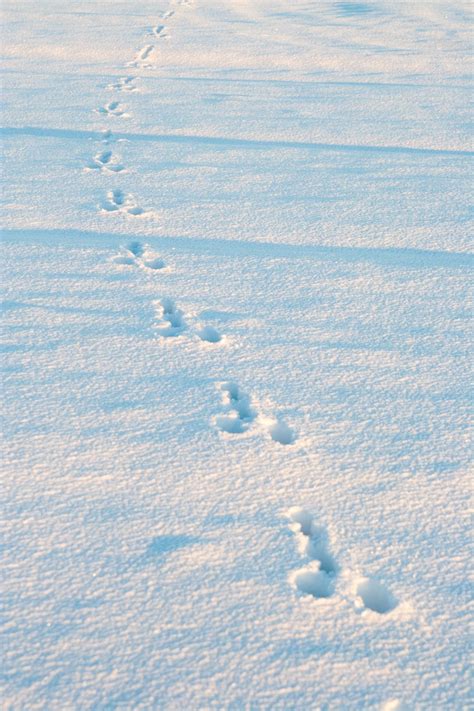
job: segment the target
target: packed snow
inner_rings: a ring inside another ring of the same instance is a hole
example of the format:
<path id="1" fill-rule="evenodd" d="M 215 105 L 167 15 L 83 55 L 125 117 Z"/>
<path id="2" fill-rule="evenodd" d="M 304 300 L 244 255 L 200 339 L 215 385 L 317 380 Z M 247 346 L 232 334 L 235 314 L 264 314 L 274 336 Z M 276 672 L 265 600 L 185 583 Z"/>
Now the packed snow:
<path id="1" fill-rule="evenodd" d="M 298 709 L 460 709 L 469 707 L 469 408 L 471 183 L 470 100 L 471 4 L 461 0 L 336 2 L 284 0 L 3 0 L 2 257 L 3 541 L 2 708 L 9 709 Z"/>

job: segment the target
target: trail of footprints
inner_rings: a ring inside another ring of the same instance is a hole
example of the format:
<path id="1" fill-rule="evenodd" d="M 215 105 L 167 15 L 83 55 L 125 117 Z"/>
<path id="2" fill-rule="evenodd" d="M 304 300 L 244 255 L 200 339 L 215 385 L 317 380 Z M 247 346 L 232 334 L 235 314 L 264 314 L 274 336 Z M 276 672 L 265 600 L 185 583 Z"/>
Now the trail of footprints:
<path id="1" fill-rule="evenodd" d="M 131 194 L 117 188 L 112 188 L 107 191 L 105 196 L 98 207 L 103 214 L 123 214 L 134 217 L 142 215 L 149 211 L 143 209 Z M 110 149 L 99 151 L 90 159 L 85 167 L 85 171 L 96 171 L 100 173 L 110 175 L 126 172 L 125 167 Z M 126 107 L 116 98 L 93 110 L 108 120 L 125 119 L 130 117 Z M 125 66 L 141 69 L 146 69 L 152 67 L 152 61 L 156 48 L 155 44 L 148 43 L 138 50 L 134 58 Z M 136 76 L 127 74 L 107 85 L 107 89 L 121 94 L 137 92 Z M 163 23 L 169 19 L 176 13 L 172 8 L 160 15 L 162 22 L 150 28 L 148 35 L 160 41 L 169 37 L 167 26 Z M 113 134 L 108 129 L 106 142 L 110 142 Z M 176 5 L 190 5 L 190 2 L 182 2 L 175 0 Z"/>
<path id="2" fill-rule="evenodd" d="M 335 596 L 340 568 L 331 552 L 327 533 L 323 527 L 316 524 L 312 515 L 304 509 L 294 507 L 286 513 L 291 529 L 295 535 L 299 552 L 307 561 L 304 566 L 290 573 L 289 580 L 292 586 L 301 593 L 317 599 L 326 599 Z M 290 445 L 296 440 L 295 433 L 282 419 L 260 415 L 250 396 L 235 382 L 229 381 L 219 384 L 222 412 L 213 419 L 217 429 L 225 436 L 243 435 L 253 428 L 263 429 L 272 440 L 282 445 Z M 187 333 L 197 335 L 201 341 L 216 345 L 223 340 L 221 334 L 211 324 L 194 328 L 190 320 L 172 298 L 165 297 L 155 303 L 157 320 L 155 325 L 158 335 L 164 339 L 176 339 Z M 379 582 L 370 578 L 354 576 L 352 589 L 355 608 L 370 611 L 385 615 L 397 606 L 397 602 L 391 593 Z M 165 261 L 147 246 L 137 240 L 131 242 L 112 258 L 112 262 L 121 267 L 135 267 L 156 272 L 166 269 Z M 111 188 L 100 206 L 103 213 L 125 213 L 132 216 L 139 216 L 145 212 L 131 195 L 118 188 Z M 126 169 L 109 147 L 99 151 L 89 162 L 86 169 L 112 175 L 122 173 Z M 151 59 L 155 50 L 155 44 L 146 44 L 126 66 L 143 69 L 151 67 Z M 95 111 L 106 118 L 127 118 L 126 108 L 117 100 L 113 100 Z M 137 91 L 135 76 L 127 75 L 108 85 L 107 89 L 122 93 L 132 93 Z M 169 37 L 166 24 L 158 24 L 148 33 L 159 40 Z M 103 135 L 103 143 L 109 144 L 113 137 L 109 128 Z M 174 14 L 174 10 L 169 10 L 161 15 L 162 20 L 169 20 Z M 190 6 L 193 0 L 175 0 L 175 5 Z"/>
<path id="3" fill-rule="evenodd" d="M 229 381 L 219 385 L 223 412 L 213 419 L 218 431 L 228 435 L 238 435 L 246 432 L 255 425 L 255 429 L 265 431 L 273 441 L 283 445 L 289 445 L 296 441 L 295 433 L 282 419 L 264 416 L 259 414 L 249 395 L 243 391 L 237 383 Z M 166 297 L 154 302 L 156 316 L 155 331 L 163 339 L 175 339 L 186 334 L 207 343 L 214 345 L 226 340 L 213 325 L 195 324 L 192 316 L 188 317 L 172 298 Z M 163 259 L 140 241 L 135 240 L 119 250 L 121 251 L 110 260 L 120 267 L 138 267 L 154 271 L 164 270 L 166 265 Z M 111 195 L 111 204 L 116 205 L 117 196 Z M 123 196 L 119 196 L 118 201 L 120 205 L 124 203 Z"/>
<path id="4" fill-rule="evenodd" d="M 327 531 L 316 523 L 312 515 L 306 510 L 294 507 L 286 513 L 291 529 L 295 535 L 299 554 L 307 560 L 304 566 L 290 573 L 289 580 L 292 586 L 302 594 L 318 599 L 327 599 L 336 595 L 340 567 L 331 552 Z M 236 382 L 228 381 L 219 385 L 222 412 L 213 419 L 216 429 L 226 437 L 242 436 L 252 430 L 263 430 L 273 441 L 282 445 L 291 445 L 296 439 L 294 432 L 282 419 L 262 416 L 249 395 Z M 224 340 L 219 331 L 210 325 L 194 326 L 193 321 L 169 296 L 155 302 L 156 321 L 155 328 L 159 338 L 175 340 L 188 334 L 210 344 L 216 344 Z M 353 576 L 352 592 L 356 608 L 382 614 L 390 613 L 398 603 L 391 593 L 379 582 L 370 578 Z M 111 259 L 117 266 L 138 268 L 158 272 L 166 269 L 166 265 L 162 258 L 138 240 L 133 240 Z M 100 206 L 104 213 L 123 213 L 133 216 L 140 216 L 145 212 L 131 195 L 118 188 L 111 188 Z M 109 128 L 103 135 L 103 142 L 107 147 L 97 152 L 89 162 L 86 169 L 111 175 L 123 172 L 125 168 L 109 146 L 112 139 L 112 134 Z M 127 66 L 138 68 L 148 68 L 156 45 L 148 44 L 137 52 L 134 59 Z M 95 111 L 107 118 L 124 118 L 128 117 L 124 106 L 116 99 Z M 127 75 L 108 85 L 108 89 L 122 93 L 132 93 L 137 91 L 135 76 Z M 166 24 L 158 24 L 149 31 L 153 37 L 160 40 L 168 37 Z M 175 10 L 170 10 L 162 14 L 162 20 L 167 20 L 173 16 Z M 191 0 L 176 0 L 176 4 L 184 6 L 191 4 Z"/>
<path id="5" fill-rule="evenodd" d="M 315 522 L 313 516 L 306 510 L 294 507 L 286 513 L 291 529 L 295 535 L 299 554 L 307 560 L 303 567 L 290 572 L 289 583 L 303 595 L 319 600 L 336 596 L 341 569 L 331 552 L 327 531 Z M 218 431 L 225 437 L 244 436 L 253 430 L 265 432 L 273 441 L 282 445 L 291 445 L 296 439 L 294 432 L 282 419 L 262 416 L 250 396 L 236 382 L 228 381 L 219 385 L 222 411 L 213 421 Z M 156 316 L 155 330 L 160 338 L 174 340 L 189 335 L 211 344 L 218 344 L 224 339 L 217 329 L 210 325 L 195 326 L 192 319 L 168 296 L 154 303 Z M 368 610 L 381 615 L 391 612 L 398 604 L 396 599 L 380 582 L 366 577 L 352 576 L 352 601 L 356 610 Z M 111 260 L 118 266 L 139 268 L 153 272 L 167 270 L 163 259 L 140 241 L 134 240 L 120 250 Z M 145 212 L 131 195 L 118 188 L 111 188 L 100 206 L 104 213 L 124 213 L 131 216 L 139 216 Z M 109 146 L 113 137 L 109 128 L 103 135 L 103 143 L 107 145 L 88 162 L 87 169 L 111 175 L 123 172 L 125 168 Z M 142 68 L 150 67 L 150 60 L 156 46 L 147 43 L 127 66 Z M 96 111 L 107 118 L 124 118 L 128 116 L 122 104 L 115 99 Z M 132 93 L 137 91 L 135 76 L 126 75 L 107 87 L 121 93 Z M 167 28 L 163 23 L 152 28 L 150 34 L 159 40 L 168 37 Z M 162 15 L 163 20 L 169 19 L 175 13 L 172 9 Z M 191 0 L 178 0 L 178 5 L 189 5 Z"/>
<path id="6" fill-rule="evenodd" d="M 119 188 L 114 188 L 107 190 L 104 196 L 98 207 L 103 214 L 122 214 L 134 217 L 145 215 L 148 211 L 141 206 L 132 194 L 126 192 Z M 110 144 L 113 139 L 113 135 L 110 130 L 106 130 L 103 134 L 103 143 L 106 147 L 99 151 L 89 160 L 84 169 L 89 172 L 95 171 L 110 176 L 116 175 L 127 172 L 125 167 L 118 157 L 113 151 Z"/>
<path id="7" fill-rule="evenodd" d="M 290 528 L 295 535 L 299 554 L 310 560 L 305 566 L 290 573 L 289 580 L 292 586 L 300 592 L 318 599 L 329 598 L 336 593 L 337 581 L 340 572 L 340 568 L 330 551 L 329 542 L 326 530 L 315 522 L 314 517 L 306 510 L 298 507 L 294 507 L 285 513 L 290 522 Z M 352 581 L 351 592 L 355 609 L 361 611 L 368 610 L 380 614 L 390 613 L 398 605 L 397 601 L 387 588 L 376 580 L 351 574 Z"/>

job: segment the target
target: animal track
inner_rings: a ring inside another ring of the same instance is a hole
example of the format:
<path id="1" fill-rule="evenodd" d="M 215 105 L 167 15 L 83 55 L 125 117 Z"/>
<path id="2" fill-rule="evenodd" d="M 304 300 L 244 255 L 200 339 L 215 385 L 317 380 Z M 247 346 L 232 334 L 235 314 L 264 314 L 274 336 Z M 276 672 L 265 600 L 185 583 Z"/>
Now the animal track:
<path id="1" fill-rule="evenodd" d="M 124 170 L 124 166 L 116 161 L 111 150 L 109 148 L 98 153 L 89 163 L 86 169 L 91 170 L 98 170 L 106 172 L 120 172 Z"/>
<path id="2" fill-rule="evenodd" d="M 249 428 L 256 415 L 250 404 L 250 397 L 241 391 L 238 385 L 232 382 L 228 382 L 221 385 L 221 390 L 224 395 L 223 399 L 224 401 L 225 414 L 221 415 L 216 418 L 216 423 L 220 430 L 232 434 L 243 433 Z"/>
<path id="3" fill-rule="evenodd" d="M 255 420 L 260 429 L 266 429 L 272 440 L 284 445 L 292 444 L 296 439 L 293 430 L 280 419 L 271 418 L 259 415 L 255 409 L 250 406 L 250 397 L 242 392 L 236 383 L 229 382 L 221 385 L 221 391 L 225 393 L 224 400 L 225 414 L 216 417 L 216 423 L 220 430 L 232 433 L 241 433 L 247 430 L 251 422 Z M 215 342 L 221 338 L 214 328 L 207 326 L 198 335 L 204 340 Z"/>
<path id="4" fill-rule="evenodd" d="M 165 38 L 168 36 L 165 31 L 167 29 L 165 25 L 158 25 L 152 29 L 152 34 L 161 39 L 161 38 Z"/>
<path id="5" fill-rule="evenodd" d="M 295 506 L 287 512 L 287 516 L 291 522 L 290 528 L 295 533 L 300 554 L 311 559 L 311 562 L 302 568 L 292 572 L 289 577 L 291 584 L 305 594 L 309 594 L 316 598 L 326 598 L 331 596 L 334 590 L 335 580 L 338 570 L 336 562 L 328 549 L 327 532 L 321 527 L 316 525 L 311 514 L 305 510 Z"/>
<path id="6" fill-rule="evenodd" d="M 356 580 L 354 586 L 354 590 L 360 601 L 364 607 L 380 614 L 384 614 L 390 612 L 397 606 L 398 602 L 386 587 L 374 579 L 363 577 Z"/>
<path id="7" fill-rule="evenodd" d="M 295 533 L 300 554 L 309 558 L 310 562 L 304 567 L 292 572 L 289 577 L 290 583 L 304 594 L 309 594 L 316 598 L 330 597 L 333 593 L 335 588 L 336 578 L 339 572 L 339 567 L 329 550 L 328 537 L 324 528 L 315 524 L 313 516 L 307 511 L 298 507 L 293 507 L 285 514 L 290 521 L 290 529 Z M 385 614 L 392 611 L 399 603 L 388 589 L 376 580 L 365 577 L 354 577 L 351 594 L 356 596 L 356 609 L 367 609 L 380 614 Z"/>
<path id="8" fill-rule="evenodd" d="M 121 189 L 115 189 L 108 192 L 106 200 L 103 202 L 101 207 L 103 211 L 110 212 L 120 212 L 129 214 L 134 216 L 138 216 L 144 214 L 145 210 L 138 205 L 130 194 L 125 194 Z"/>
<path id="9" fill-rule="evenodd" d="M 164 298 L 159 302 L 158 307 L 160 311 L 159 316 L 161 320 L 166 325 L 159 327 L 158 331 L 162 337 L 176 337 L 182 334 L 187 327 L 183 312 L 178 308 L 173 300 L 169 298 Z"/>
<path id="10" fill-rule="evenodd" d="M 103 205 L 103 209 L 110 212 L 120 210 L 124 206 L 125 200 L 125 196 L 123 192 L 118 189 L 107 192 L 107 201 Z"/>
<path id="11" fill-rule="evenodd" d="M 163 259 L 151 251 L 149 247 L 136 240 L 129 243 L 126 247 L 122 247 L 118 255 L 111 259 L 115 264 L 136 266 L 151 270 L 162 270 L 166 265 Z"/>
<path id="12" fill-rule="evenodd" d="M 315 598 L 327 598 L 331 596 L 333 592 L 333 586 L 331 578 L 325 572 L 321 570 L 317 562 L 311 562 L 306 566 L 290 574 L 289 578 L 292 585 L 298 589 L 302 593 L 311 595 Z"/>
<path id="13" fill-rule="evenodd" d="M 120 78 L 117 82 L 108 85 L 108 89 L 126 92 L 134 92 L 138 90 L 133 84 L 135 77 L 133 76 L 128 76 Z"/>
<path id="14" fill-rule="evenodd" d="M 135 58 L 133 61 L 129 62 L 127 66 L 145 68 L 151 67 L 152 66 L 147 60 L 150 56 L 154 50 L 154 45 L 149 44 L 144 47 L 137 53 Z"/>
<path id="15" fill-rule="evenodd" d="M 295 435 L 293 431 L 283 420 L 278 420 L 269 427 L 269 433 L 272 439 L 273 440 L 281 444 L 286 445 L 292 444 L 295 440 Z"/>
<path id="16" fill-rule="evenodd" d="M 296 439 L 296 436 L 292 428 L 289 427 L 282 419 L 273 417 L 260 416 L 259 420 L 262 426 L 266 429 L 272 440 L 282 445 L 290 445 L 294 443 Z"/>
<path id="17" fill-rule="evenodd" d="M 208 325 L 204 327 L 199 331 L 198 330 L 198 335 L 201 340 L 211 343 L 217 343 L 221 341 L 222 337 L 218 331 L 213 327 Z"/>
<path id="18" fill-rule="evenodd" d="M 146 45 L 141 51 L 139 55 L 139 56 L 140 61 L 143 61 L 148 58 L 148 57 L 152 52 L 154 50 L 154 46 L 152 45 Z"/>
<path id="19" fill-rule="evenodd" d="M 122 106 L 118 101 L 112 101 L 107 104 L 103 107 L 96 110 L 96 112 L 104 115 L 116 117 L 124 117 L 128 116 Z"/>
<path id="20" fill-rule="evenodd" d="M 165 326 L 159 326 L 159 334 L 166 337 L 181 335 L 185 330 L 190 332 L 191 334 L 196 333 L 195 329 L 185 321 L 183 311 L 178 309 L 174 301 L 170 298 L 166 298 L 157 303 L 158 315 L 161 322 L 165 322 Z M 210 326 L 206 326 L 202 330 L 197 332 L 200 339 L 212 343 L 216 343 L 220 341 L 221 337 L 217 330 Z M 165 266 L 160 258 L 147 257 L 147 252 L 141 257 L 143 266 L 152 269 L 158 269 Z"/>

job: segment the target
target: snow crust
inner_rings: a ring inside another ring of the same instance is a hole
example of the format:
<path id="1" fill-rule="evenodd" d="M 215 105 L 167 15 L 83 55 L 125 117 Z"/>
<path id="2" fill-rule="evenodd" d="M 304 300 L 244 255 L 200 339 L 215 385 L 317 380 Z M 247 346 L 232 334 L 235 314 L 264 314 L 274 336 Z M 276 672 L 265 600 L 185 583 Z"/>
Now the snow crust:
<path id="1" fill-rule="evenodd" d="M 470 4 L 466 2 L 309 2 L 305 0 L 41 0 L 4 0 L 2 236 L 3 565 L 2 704 L 7 709 L 458 709 L 471 704 L 468 671 L 469 464 L 470 237 L 468 188 L 472 167 L 469 121 Z"/>

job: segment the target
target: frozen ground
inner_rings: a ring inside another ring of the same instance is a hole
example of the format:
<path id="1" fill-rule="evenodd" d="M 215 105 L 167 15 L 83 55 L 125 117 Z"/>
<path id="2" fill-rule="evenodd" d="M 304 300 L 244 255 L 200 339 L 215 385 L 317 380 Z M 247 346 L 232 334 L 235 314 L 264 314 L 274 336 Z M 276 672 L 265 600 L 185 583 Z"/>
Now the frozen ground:
<path id="1" fill-rule="evenodd" d="M 460 709 L 469 707 L 468 650 L 469 469 L 468 404 L 470 181 L 469 107 L 469 2 L 313 2 L 294 0 L 3 0 L 3 218 L 2 265 L 3 309 L 4 614 L 2 640 L 3 708 L 8 709 Z"/>

